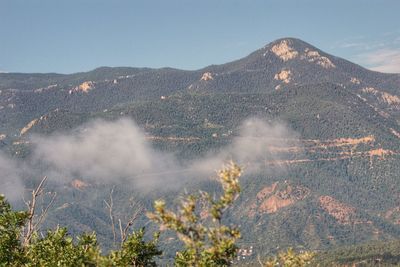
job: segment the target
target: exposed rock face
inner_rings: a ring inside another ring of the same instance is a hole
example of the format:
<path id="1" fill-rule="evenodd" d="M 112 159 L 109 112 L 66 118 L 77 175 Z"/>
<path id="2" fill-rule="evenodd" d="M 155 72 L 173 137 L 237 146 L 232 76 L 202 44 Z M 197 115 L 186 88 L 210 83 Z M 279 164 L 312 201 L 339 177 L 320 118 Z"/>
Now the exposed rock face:
<path id="1" fill-rule="evenodd" d="M 211 72 L 205 72 L 202 76 L 200 80 L 203 81 L 209 81 L 214 79 L 214 78 Z"/>
<path id="2" fill-rule="evenodd" d="M 364 97 L 363 97 L 359 94 L 357 94 L 357 98 L 358 97 L 367 105 L 372 108 L 380 115 L 385 118 L 389 118 L 390 116 L 390 114 L 386 112 L 384 112 L 384 111 L 369 103 L 368 104 L 368 100 Z"/>
<path id="3" fill-rule="evenodd" d="M 284 207 L 288 206 L 294 203 L 294 200 L 289 198 L 285 199 L 283 199 L 280 197 L 276 195 L 272 195 L 264 201 L 262 203 L 259 207 L 259 211 L 262 212 L 269 213 L 273 213 L 277 212 L 280 209 Z"/>
<path id="4" fill-rule="evenodd" d="M 263 199 L 275 191 L 276 187 L 278 184 L 278 182 L 276 182 L 271 185 L 272 186 L 268 186 L 264 187 L 261 191 L 260 190 L 256 196 L 258 200 L 262 200 Z"/>
<path id="5" fill-rule="evenodd" d="M 252 217 L 257 213 L 265 213 L 270 214 L 278 212 L 282 208 L 289 206 L 299 201 L 305 199 L 309 195 L 310 191 L 308 188 L 299 185 L 294 187 L 287 182 L 281 184 L 278 182 L 276 182 L 271 185 L 265 187 L 256 194 L 256 199 L 250 206 L 249 216 Z"/>
<path id="6" fill-rule="evenodd" d="M 84 189 L 90 185 L 88 184 L 83 181 L 78 179 L 73 179 L 75 180 L 71 181 L 70 185 L 74 188 L 80 190 Z"/>
<path id="7" fill-rule="evenodd" d="M 276 166 L 298 164 L 302 164 L 312 162 L 334 161 L 346 159 L 352 160 L 358 158 L 368 159 L 371 167 L 375 161 L 375 163 L 382 160 L 391 160 L 396 156 L 400 155 L 400 152 L 396 150 L 391 150 L 383 147 L 378 143 L 377 143 L 374 135 L 370 135 L 358 138 L 342 138 L 322 140 L 312 139 L 302 140 L 306 147 L 295 147 L 297 146 L 277 148 L 272 147 L 271 151 L 290 153 L 293 155 L 297 153 L 300 157 L 293 159 L 281 159 L 265 160 L 266 165 Z M 302 151 L 306 151 L 309 153 L 319 153 L 323 152 L 324 156 L 318 155 L 318 157 L 312 159 L 306 158 L 302 155 Z M 389 128 L 392 134 L 398 138 L 400 138 L 400 133 L 393 129 Z"/>
<path id="8" fill-rule="evenodd" d="M 69 94 L 71 94 L 75 92 L 82 92 L 87 93 L 91 90 L 94 89 L 94 82 L 90 81 L 86 81 L 84 82 L 78 86 L 74 87 L 73 89 L 69 90 Z"/>
<path id="9" fill-rule="evenodd" d="M 276 55 L 280 59 L 285 62 L 296 58 L 300 58 L 301 60 L 305 60 L 311 63 L 314 63 L 326 69 L 331 68 L 336 68 L 335 64 L 327 57 L 321 55 L 318 51 L 312 50 L 309 48 L 305 48 L 304 52 L 298 51 L 294 48 L 291 40 L 282 40 L 277 44 L 273 45 L 270 49 L 264 53 L 265 57 L 269 51 Z M 353 79 L 351 82 L 359 84 L 360 81 L 357 79 Z"/>
<path id="10" fill-rule="evenodd" d="M 291 43 L 290 40 L 283 40 L 278 44 L 274 45 L 270 50 L 272 52 L 278 57 L 285 62 L 291 59 L 293 59 L 297 57 L 299 53 L 295 49 L 291 47 Z"/>
<path id="11" fill-rule="evenodd" d="M 352 217 L 355 213 L 355 208 L 339 201 L 330 196 L 321 196 L 319 199 L 320 206 L 329 214 L 335 218 L 340 224 L 348 224 L 352 221 Z"/>
<path id="12" fill-rule="evenodd" d="M 392 128 L 390 128 L 391 131 L 393 135 L 394 135 L 398 138 L 400 138 L 400 133 L 395 130 Z"/>
<path id="13" fill-rule="evenodd" d="M 394 151 L 380 148 L 377 149 L 375 149 L 368 151 L 368 153 L 371 158 L 375 156 L 381 159 L 383 159 L 386 157 L 384 156 L 393 155 L 396 153 Z"/>
<path id="14" fill-rule="evenodd" d="M 370 144 L 375 142 L 375 136 L 371 135 L 368 135 L 368 136 L 357 138 L 340 138 L 332 140 L 332 142 L 328 145 L 331 146 L 337 147 L 344 146 L 351 146 L 363 144 Z"/>
<path id="15" fill-rule="evenodd" d="M 274 79 L 277 80 L 282 81 L 284 83 L 288 84 L 291 80 L 291 78 L 292 74 L 290 70 L 288 70 L 284 69 L 280 72 L 276 74 L 275 73 Z"/>
<path id="16" fill-rule="evenodd" d="M 361 82 L 358 78 L 352 77 L 351 77 L 350 81 L 351 83 L 359 85 Z"/>
<path id="17" fill-rule="evenodd" d="M 46 87 L 34 89 L 35 94 L 36 93 L 40 93 L 53 89 L 57 88 L 57 84 L 53 84 L 55 85 L 50 85 Z"/>
<path id="18" fill-rule="evenodd" d="M 35 119 L 33 120 L 27 124 L 24 128 L 22 128 L 20 132 L 20 136 L 24 135 L 25 134 L 35 125 L 36 125 L 39 120 L 40 119 Z"/>
<path id="19" fill-rule="evenodd" d="M 400 99 L 398 96 L 387 93 L 388 92 L 381 91 L 375 88 L 371 87 L 366 87 L 362 89 L 363 94 L 364 93 L 371 94 L 377 97 L 379 102 L 383 103 L 389 106 L 394 106 L 392 107 L 400 108 Z"/>
<path id="20" fill-rule="evenodd" d="M 90 81 L 86 81 L 88 82 L 85 82 L 78 86 L 78 89 L 86 93 L 90 90 L 94 88 L 94 83 Z"/>
<path id="21" fill-rule="evenodd" d="M 313 62 L 323 67 L 324 68 L 335 68 L 336 66 L 332 63 L 330 59 L 326 57 L 320 55 L 318 51 L 314 51 L 309 49 L 310 48 L 306 48 L 304 52 L 305 52 L 301 57 L 301 59 L 304 59 L 308 61 L 309 62 Z"/>
<path id="22" fill-rule="evenodd" d="M 0 141 L 5 139 L 6 137 L 6 135 L 4 134 L 0 134 Z"/>
<path id="23" fill-rule="evenodd" d="M 20 136 L 24 135 L 25 134 L 29 131 L 36 125 L 41 122 L 44 121 L 48 120 L 49 117 L 51 113 L 49 113 L 47 114 L 42 116 L 29 122 L 26 126 L 22 128 L 20 132 Z M 52 111 L 53 112 L 59 112 L 59 110 L 58 108 Z"/>

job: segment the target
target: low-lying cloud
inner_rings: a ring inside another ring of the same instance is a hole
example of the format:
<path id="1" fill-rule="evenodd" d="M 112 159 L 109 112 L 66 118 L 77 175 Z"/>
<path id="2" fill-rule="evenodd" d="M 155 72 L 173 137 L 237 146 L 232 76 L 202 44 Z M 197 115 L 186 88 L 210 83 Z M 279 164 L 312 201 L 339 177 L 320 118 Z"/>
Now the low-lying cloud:
<path id="1" fill-rule="evenodd" d="M 177 165 L 173 156 L 157 151 L 151 147 L 150 143 L 146 140 L 144 132 L 131 121 L 127 119 L 123 119 L 115 122 L 96 121 L 88 124 L 74 134 L 68 135 L 61 134 L 48 137 L 34 137 L 32 140 L 35 145 L 35 151 L 34 155 L 35 161 L 41 161 L 51 169 L 58 176 L 64 179 L 82 178 L 98 180 L 102 182 L 113 182 L 120 179 L 127 180 L 133 179 L 136 184 L 140 186 L 152 186 L 154 181 L 148 177 L 142 179 L 135 177 L 167 170 L 175 170 Z"/>
<path id="2" fill-rule="evenodd" d="M 267 123 L 255 118 L 244 121 L 234 134 L 231 144 L 221 149 L 216 153 L 211 153 L 195 160 L 187 161 L 176 158 L 173 154 L 160 151 L 155 149 L 146 137 L 146 133 L 131 120 L 126 119 L 110 122 L 96 120 L 68 133 L 61 133 L 48 136 L 33 136 L 31 140 L 33 147 L 33 152 L 28 164 L 32 170 L 39 165 L 41 170 L 35 170 L 36 175 L 47 175 L 51 181 L 57 181 L 63 184 L 78 179 L 95 182 L 117 184 L 122 182 L 139 189 L 144 190 L 176 188 L 193 179 L 197 179 L 201 177 L 208 178 L 225 163 L 229 160 L 233 160 L 244 166 L 247 174 L 257 171 L 268 169 L 265 162 L 278 159 L 282 157 L 277 151 L 284 147 L 293 146 L 296 141 L 296 135 L 281 123 Z M 0 157 L 0 170 L 8 175 L 2 177 L 0 182 L 7 181 L 7 191 L 21 186 L 20 178 L 15 171 L 17 167 L 11 160 Z M 13 197 L 21 193 L 19 189 L 13 191 Z"/>
<path id="3" fill-rule="evenodd" d="M 24 191 L 24 187 L 21 178 L 21 170 L 14 161 L 8 158 L 4 155 L 0 153 L 0 189 L 1 187 L 0 193 L 6 195 L 9 200 L 13 202 L 22 198 Z"/>
<path id="4" fill-rule="evenodd" d="M 268 123 L 256 118 L 251 118 L 243 122 L 239 128 L 237 134 L 233 139 L 231 144 L 215 154 L 211 154 L 203 159 L 199 159 L 194 162 L 191 168 L 201 173 L 210 171 L 210 168 L 214 170 L 220 168 L 223 164 L 229 160 L 233 160 L 245 168 L 247 174 L 261 171 L 265 172 L 272 171 L 277 171 L 269 166 L 268 162 L 279 160 L 287 158 L 287 148 L 292 147 L 299 146 L 297 135 L 282 123 Z"/>

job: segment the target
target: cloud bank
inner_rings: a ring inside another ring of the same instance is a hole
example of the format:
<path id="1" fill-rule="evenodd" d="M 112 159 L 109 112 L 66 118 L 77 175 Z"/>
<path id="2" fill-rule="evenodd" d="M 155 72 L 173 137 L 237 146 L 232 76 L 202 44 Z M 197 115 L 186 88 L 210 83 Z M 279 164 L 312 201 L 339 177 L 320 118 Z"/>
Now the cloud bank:
<path id="1" fill-rule="evenodd" d="M 154 150 L 146 140 L 144 132 L 131 121 L 126 119 L 113 122 L 96 121 L 86 125 L 75 133 L 71 135 L 60 134 L 49 137 L 34 137 L 32 140 L 35 145 L 34 161 L 39 161 L 48 166 L 53 175 L 64 180 L 79 178 L 89 179 L 104 182 L 112 182 L 120 180 L 133 180 L 139 186 L 153 186 L 156 179 L 152 180 L 150 174 L 155 173 L 154 175 L 164 170 L 175 170 L 177 165 L 173 156 Z M 146 175 L 150 176 L 141 179 L 141 177 Z"/>
<path id="2" fill-rule="evenodd" d="M 191 161 L 183 161 L 172 154 L 156 150 L 146 138 L 146 134 L 131 120 L 123 119 L 112 122 L 101 121 L 97 120 L 87 124 L 80 128 L 68 133 L 55 134 L 48 136 L 33 136 L 31 140 L 33 147 L 33 152 L 28 164 L 29 170 L 40 176 L 47 175 L 50 181 L 55 181 L 64 184 L 76 179 L 80 179 L 93 182 L 118 184 L 123 183 L 141 190 L 166 189 L 179 188 L 194 179 L 208 179 L 229 160 L 233 160 L 245 168 L 246 174 L 270 169 L 266 165 L 267 161 L 280 159 L 285 155 L 278 153 L 281 149 L 297 143 L 295 134 L 287 127 L 280 123 L 269 124 L 261 120 L 252 118 L 243 122 L 234 135 L 232 143 L 216 152 Z M 13 189 L 21 186 L 20 176 L 16 175 L 18 167 L 10 160 L 2 156 L 0 163 L 2 173 L 8 173 L 1 181 L 7 181 L 7 188 Z M 13 197 L 21 193 L 21 188 L 14 190 Z"/>

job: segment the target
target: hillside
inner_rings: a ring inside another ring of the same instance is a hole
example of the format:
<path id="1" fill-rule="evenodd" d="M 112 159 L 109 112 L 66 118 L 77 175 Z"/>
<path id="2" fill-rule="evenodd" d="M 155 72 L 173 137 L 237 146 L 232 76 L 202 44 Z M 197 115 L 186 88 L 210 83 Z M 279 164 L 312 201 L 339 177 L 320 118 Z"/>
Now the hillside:
<path id="1" fill-rule="evenodd" d="M 360 245 L 339 248 L 329 251 L 320 253 L 315 259 L 313 263 L 314 266 L 349 266 L 350 264 L 353 266 L 398 266 L 399 258 L 399 241 L 388 241 L 386 242 L 372 242 Z"/>
<path id="2" fill-rule="evenodd" d="M 175 165 L 186 166 L 193 161 L 220 155 L 238 158 L 248 171 L 242 181 L 243 192 L 236 208 L 230 211 L 230 221 L 240 224 L 243 237 L 241 244 L 244 248 L 254 247 L 251 258 L 258 254 L 267 254 L 291 246 L 303 249 L 321 250 L 340 245 L 351 245 L 373 240 L 400 239 L 400 93 L 400 75 L 373 72 L 340 58 L 332 56 L 298 39 L 286 38 L 271 43 L 242 59 L 222 65 L 213 65 L 197 71 L 186 71 L 173 69 L 101 68 L 89 72 L 68 75 L 54 74 L 0 74 L 0 150 L 19 161 L 30 161 L 36 152 L 35 135 L 50 140 L 58 135 L 80 137 L 80 126 L 90 132 L 90 124 L 94 119 L 115 122 L 122 118 L 132 118 L 143 132 L 144 143 L 150 143 L 153 150 L 174 155 Z M 61 179 L 62 188 L 48 222 L 50 226 L 62 220 L 74 232 L 96 229 L 102 242 L 106 244 L 111 238 L 107 213 L 103 203 L 112 185 L 116 186 L 116 201 L 122 215 L 130 209 L 125 200 L 133 196 L 149 209 L 153 200 L 161 196 L 173 199 L 183 186 L 191 191 L 200 188 L 214 190 L 213 180 L 181 180 L 182 186 L 166 192 L 160 189 L 166 185 L 160 180 L 159 186 L 147 191 L 125 182 L 116 176 L 103 181 L 75 172 L 76 177 L 66 176 Z M 246 122 L 250 118 L 264 122 L 268 128 L 257 128 L 250 141 L 240 143 L 246 136 Z M 104 146 L 103 154 L 116 157 L 109 144 L 117 141 L 107 135 L 100 143 Z M 78 152 L 85 147 L 76 145 L 74 157 L 95 165 L 98 159 L 86 159 Z M 39 170 L 46 172 L 47 165 L 55 162 L 42 160 Z M 25 177 L 25 183 L 31 186 L 33 177 Z M 57 167 L 76 167 L 61 162 Z M 143 216 L 137 224 L 145 224 L 147 219 Z M 56 146 L 61 154 L 64 148 Z M 165 176 L 175 176 L 172 171 Z"/>

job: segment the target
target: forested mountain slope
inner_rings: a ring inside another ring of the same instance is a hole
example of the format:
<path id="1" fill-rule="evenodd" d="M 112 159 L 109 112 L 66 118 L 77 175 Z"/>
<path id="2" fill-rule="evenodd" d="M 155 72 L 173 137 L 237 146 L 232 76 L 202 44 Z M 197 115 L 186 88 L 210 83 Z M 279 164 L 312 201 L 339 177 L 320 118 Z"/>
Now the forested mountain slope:
<path id="1" fill-rule="evenodd" d="M 19 161 L 29 160 L 36 148 L 32 136 L 74 135 L 80 127 L 94 120 L 116 121 L 122 118 L 132 118 L 144 133 L 145 139 L 155 150 L 173 154 L 177 161 L 186 162 L 212 155 L 238 143 L 247 125 L 242 123 L 252 117 L 269 124 L 279 124 L 290 130 L 290 135 L 274 135 L 265 154 L 257 158 L 257 169 L 253 171 L 251 153 L 243 161 L 249 171 L 242 181 L 242 194 L 236 208 L 230 211 L 230 221 L 240 224 L 243 238 L 240 244 L 245 248 L 253 246 L 252 255 L 274 252 L 288 246 L 316 250 L 341 245 L 359 244 L 368 241 L 400 238 L 400 131 L 399 123 L 400 97 L 400 75 L 373 72 L 340 58 L 332 56 L 298 39 L 286 38 L 271 43 L 242 59 L 222 65 L 213 65 L 197 71 L 186 71 L 173 69 L 101 68 L 89 72 L 68 75 L 54 74 L 0 74 L 0 149 Z M 97 229 L 102 242 L 107 243 L 111 237 L 107 212 L 103 203 L 111 187 L 110 183 L 78 175 L 62 181 L 63 187 L 48 220 L 48 225 L 53 225 L 62 220 L 75 232 Z M 162 196 L 173 198 L 178 189 L 165 192 L 156 189 L 146 192 L 125 184 L 115 177 L 116 200 L 123 215 L 130 207 L 125 200 L 133 196 L 150 210 L 153 199 Z M 213 190 L 213 180 L 184 182 L 189 191 L 200 188 Z M 265 136 L 259 134 L 252 137 L 255 144 L 262 143 Z M 144 215 L 137 223 L 143 225 L 147 222 Z M 32 184 L 31 177 L 26 177 L 27 186 Z"/>

